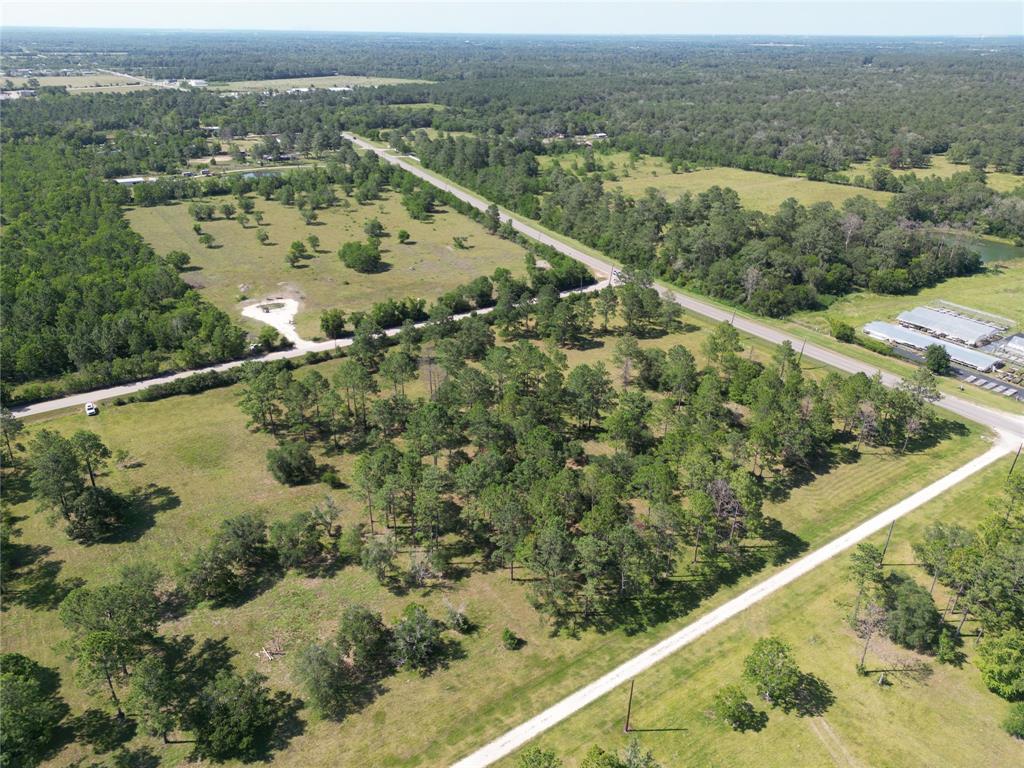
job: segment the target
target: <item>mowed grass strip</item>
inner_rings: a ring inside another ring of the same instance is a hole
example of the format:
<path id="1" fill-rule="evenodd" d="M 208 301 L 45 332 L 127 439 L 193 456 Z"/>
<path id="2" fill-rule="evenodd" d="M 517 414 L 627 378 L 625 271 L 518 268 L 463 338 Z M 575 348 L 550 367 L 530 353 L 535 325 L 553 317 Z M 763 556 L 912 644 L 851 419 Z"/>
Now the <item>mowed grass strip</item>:
<path id="1" fill-rule="evenodd" d="M 349 199 L 349 209 L 339 206 L 318 210 L 319 223 L 308 227 L 296 207 L 255 196 L 256 210 L 263 211 L 269 245 L 261 245 L 256 236 L 258 227 L 252 220 L 245 229 L 237 221 L 220 218 L 202 224 L 203 231 L 214 236 L 217 247 L 207 248 L 200 243 L 186 203 L 128 210 L 128 221 L 160 255 L 178 249 L 191 255 L 192 267 L 183 276 L 211 302 L 257 333 L 262 324 L 240 318 L 241 296 L 253 300 L 285 295 L 301 300 L 296 322 L 297 333 L 307 340 L 320 335 L 319 317 L 323 309 L 338 307 L 347 313 L 369 309 L 377 302 L 408 297 L 424 298 L 429 304 L 444 293 L 483 274 L 489 276 L 501 266 L 520 276 L 525 273 L 525 248 L 487 233 L 481 225 L 454 210 L 442 208 L 427 221 L 412 220 L 394 192 L 387 192 L 382 200 L 363 205 Z M 386 271 L 363 275 L 343 266 L 336 252 L 345 241 L 365 241 L 364 222 L 373 218 L 380 220 L 389 235 L 381 241 Z M 293 240 L 305 241 L 312 234 L 320 239 L 319 251 L 290 268 L 284 258 Z M 235 203 L 233 196 L 209 197 L 211 204 Z M 452 241 L 454 237 L 468 237 L 468 249 L 457 249 Z M 396 236 L 402 228 L 410 233 L 412 242 L 400 244 Z"/>
<path id="2" fill-rule="evenodd" d="M 841 557 L 828 563 L 751 608 L 637 678 L 632 713 L 633 734 L 664 765 L 731 766 L 757 768 L 793 766 L 889 766 L 968 765 L 1007 766 L 1024 764 L 1024 743 L 1014 740 L 999 728 L 1008 704 L 986 689 L 973 663 L 974 640 L 966 638 L 967 663 L 960 669 L 941 665 L 876 637 L 867 658 L 869 668 L 889 666 L 895 658 L 929 660 L 933 675 L 921 683 L 890 675 L 891 686 L 878 686 L 877 675 L 862 677 L 855 670 L 863 644 L 846 624 L 845 615 L 857 592 L 846 578 L 848 557 Z M 800 667 L 825 679 L 837 699 L 822 717 L 802 718 L 771 710 L 767 727 L 759 733 L 737 733 L 709 719 L 713 696 L 722 686 L 739 682 L 743 660 L 756 639 L 775 633 L 791 644 Z M 998 495 L 1011 463 L 1008 457 L 897 522 L 886 560 L 891 563 L 913 563 L 912 545 L 932 521 L 957 522 L 972 528 Z M 621 733 L 627 692 L 624 688 L 607 696 L 540 737 L 536 742 L 565 756 L 568 768 L 575 767 L 592 743 L 608 749 L 623 748 L 629 738 Z M 920 569 L 900 567 L 927 588 L 931 580 Z M 944 607 L 947 596 L 941 587 L 936 589 L 936 604 Z M 884 531 L 871 539 L 877 545 L 884 543 Z M 499 763 L 504 768 L 514 766 L 514 756 Z"/>
<path id="3" fill-rule="evenodd" d="M 493 738 L 749 586 L 772 569 L 725 588 L 694 611 L 643 632 L 584 632 L 579 638 L 551 637 L 548 622 L 529 605 L 526 583 L 510 583 L 505 571 L 478 572 L 448 587 L 391 594 L 358 567 L 350 566 L 329 579 L 311 579 L 291 574 L 239 608 L 199 608 L 164 628 L 168 632 L 227 639 L 240 669 L 256 669 L 270 676 L 272 685 L 297 693 L 287 654 L 307 640 L 331 635 L 344 608 L 355 602 L 369 604 L 392 621 L 410 600 L 422 602 L 435 617 L 443 617 L 446 603 L 464 607 L 479 630 L 460 640 L 464 656 L 427 678 L 405 672 L 387 680 L 385 694 L 341 723 L 323 722 L 305 710 L 306 731 L 273 759 L 281 766 L 379 765 L 441 766 Z M 154 504 L 162 499 L 164 508 L 139 524 L 131 542 L 81 547 L 47 524 L 31 500 L 23 499 L 13 507 L 23 533 L 17 542 L 49 548 L 42 561 L 58 564 L 57 583 L 77 578 L 94 585 L 114 580 L 123 564 L 150 561 L 168 573 L 207 541 L 222 519 L 246 511 L 261 511 L 271 523 L 330 496 L 339 504 L 345 524 L 366 519 L 361 499 L 354 490 L 332 491 L 322 484 L 289 489 L 276 483 L 266 470 L 265 452 L 274 443 L 269 436 L 248 431 L 237 405 L 238 386 L 194 396 L 120 407 L 108 406 L 93 420 L 76 412 L 36 423 L 68 433 L 81 428 L 95 429 L 112 449 L 124 448 L 143 465 L 135 470 L 111 470 L 104 482 L 123 490 L 153 485 Z M 918 454 L 898 457 L 887 451 L 866 450 L 855 463 L 834 462 L 764 510 L 813 548 L 984 450 L 985 444 L 973 429 Z M 62 671 L 65 697 L 76 711 L 97 703 L 72 684 L 73 668 L 56 645 L 65 636 L 55 611 L 8 598 L 3 632 L 3 650 L 23 652 Z M 643 346 L 683 344 L 697 353 L 709 325 L 691 320 L 694 330 L 641 342 Z M 569 352 L 570 362 L 609 360 L 615 337 L 606 337 L 593 349 Z M 166 765 L 178 764 L 188 753 L 187 745 L 168 748 L 140 737 L 136 743 L 151 743 Z M 353 455 L 317 457 L 336 466 L 343 480 L 351 483 Z M 501 648 L 501 631 L 506 625 L 527 641 L 515 654 Z M 281 641 L 287 656 L 271 663 L 256 658 L 261 646 Z M 73 746 L 53 761 L 55 765 L 86 756 Z M 759 343 L 750 353 L 759 360 L 771 351 Z M 40 593 L 45 595 L 55 579 L 40 578 Z M 422 381 L 409 389 L 411 397 L 425 393 Z M 328 377 L 337 362 L 317 366 Z M 809 376 L 824 372 L 811 364 Z"/>
<path id="4" fill-rule="evenodd" d="M 715 186 L 731 188 L 737 192 L 744 206 L 769 213 L 774 212 L 783 201 L 791 197 L 806 206 L 821 202 L 829 202 L 838 207 L 847 199 L 860 195 L 884 205 L 892 194 L 825 182 L 811 181 L 802 177 L 790 177 L 720 166 L 693 171 L 672 173 L 671 167 L 663 158 L 642 156 L 632 161 L 628 152 L 596 153 L 594 158 L 604 170 L 617 176 L 616 180 L 604 180 L 606 190 L 621 189 L 627 196 L 642 197 L 648 188 L 656 188 L 671 202 L 688 192 L 695 195 Z M 541 157 L 542 168 L 557 163 L 568 170 L 575 160 L 577 167 L 583 168 L 583 154 L 574 152 L 567 155 Z"/>

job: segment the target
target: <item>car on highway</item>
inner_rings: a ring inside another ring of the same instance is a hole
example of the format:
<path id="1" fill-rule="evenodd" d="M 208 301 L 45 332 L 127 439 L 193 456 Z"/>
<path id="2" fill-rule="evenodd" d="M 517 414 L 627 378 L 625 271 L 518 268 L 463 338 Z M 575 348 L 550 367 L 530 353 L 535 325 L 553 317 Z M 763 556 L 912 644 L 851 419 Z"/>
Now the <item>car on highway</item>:
<path id="1" fill-rule="evenodd" d="M 91 402 L 87 402 L 85 405 L 85 412 L 87 416 L 93 416 L 98 415 L 98 408 L 95 404 Z"/>

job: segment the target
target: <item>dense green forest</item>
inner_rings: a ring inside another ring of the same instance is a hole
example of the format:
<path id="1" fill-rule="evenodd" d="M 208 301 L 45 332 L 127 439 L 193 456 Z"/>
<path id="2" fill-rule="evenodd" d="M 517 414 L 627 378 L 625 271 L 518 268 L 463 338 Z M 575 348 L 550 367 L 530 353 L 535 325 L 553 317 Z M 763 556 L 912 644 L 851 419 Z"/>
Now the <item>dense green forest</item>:
<path id="1" fill-rule="evenodd" d="M 1012 40 L 960 41 L 881 40 L 802 39 L 789 46 L 771 46 L 758 39 L 646 38 L 558 38 L 407 36 L 269 33 L 205 34 L 64 33 L 57 31 L 11 30 L 7 43 L 47 53 L 46 66 L 94 64 L 153 77 L 196 77 L 222 81 L 335 74 L 405 76 L 435 82 L 358 92 L 349 98 L 368 107 L 368 117 L 379 103 L 437 102 L 450 108 L 434 127 L 526 138 L 606 132 L 621 149 L 779 172 L 840 170 L 851 160 L 886 155 L 897 146 L 912 166 L 929 153 L 949 151 L 958 161 L 979 158 L 1002 169 L 1021 171 L 1024 158 L 1020 93 L 1023 87 L 1020 46 Z M 22 54 L 12 61 L 31 66 L 33 58 Z"/>
<path id="2" fill-rule="evenodd" d="M 239 356 L 244 350 L 245 335 L 225 314 L 203 301 L 179 276 L 176 268 L 160 258 L 122 218 L 121 205 L 127 200 L 125 190 L 92 173 L 82 152 L 55 138 L 37 142 L 9 143 L 4 147 L 2 309 L 4 328 L 2 350 L 5 383 L 51 377 L 76 369 L 90 382 L 137 378 L 154 373 L 166 357 L 177 355 L 178 363 L 188 367 Z"/>

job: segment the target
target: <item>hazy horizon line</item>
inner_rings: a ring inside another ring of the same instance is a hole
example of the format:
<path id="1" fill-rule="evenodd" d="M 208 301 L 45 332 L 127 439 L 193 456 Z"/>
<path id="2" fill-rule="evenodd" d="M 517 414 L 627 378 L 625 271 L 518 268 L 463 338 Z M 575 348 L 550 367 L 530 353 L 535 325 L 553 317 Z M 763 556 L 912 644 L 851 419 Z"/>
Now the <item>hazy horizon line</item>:
<path id="1" fill-rule="evenodd" d="M 231 33 L 256 33 L 272 35 L 303 34 L 325 35 L 336 34 L 361 35 L 389 35 L 403 37 L 478 37 L 501 38 L 507 37 L 526 38 L 638 38 L 642 39 L 661 38 L 705 39 L 712 38 L 773 39 L 931 39 L 1019 39 L 1024 40 L 1024 33 L 886 33 L 753 33 L 731 32 L 678 33 L 600 32 L 489 32 L 441 31 L 417 32 L 380 29 L 376 30 L 316 29 L 273 29 L 250 27 L 225 27 L 217 29 L 180 27 L 144 27 L 13 25 L 6 25 L 0 22 L 0 31 L 55 31 L 110 32 L 216 34 Z"/>

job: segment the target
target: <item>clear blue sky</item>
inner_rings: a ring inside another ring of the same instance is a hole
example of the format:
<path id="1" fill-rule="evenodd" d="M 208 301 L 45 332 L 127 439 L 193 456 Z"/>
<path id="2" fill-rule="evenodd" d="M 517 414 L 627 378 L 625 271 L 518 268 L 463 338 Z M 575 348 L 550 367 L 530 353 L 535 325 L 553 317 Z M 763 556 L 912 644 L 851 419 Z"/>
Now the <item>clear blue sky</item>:
<path id="1" fill-rule="evenodd" d="M 769 0 L 726 0 L 695 2 L 517 2 L 478 0 L 474 2 L 312 2 L 299 0 L 294 2 L 239 0 L 180 1 L 136 0 L 127 3 L 84 0 L 47 1 L 4 0 L 0 9 L 0 23 L 4 26 L 37 26 L 219 30 L 232 29 L 546 34 L 650 34 L 837 35 L 918 35 L 997 36 L 1024 35 L 1024 0 L 898 0 L 891 2 L 880 0 L 806 0 L 794 2 Z"/>

